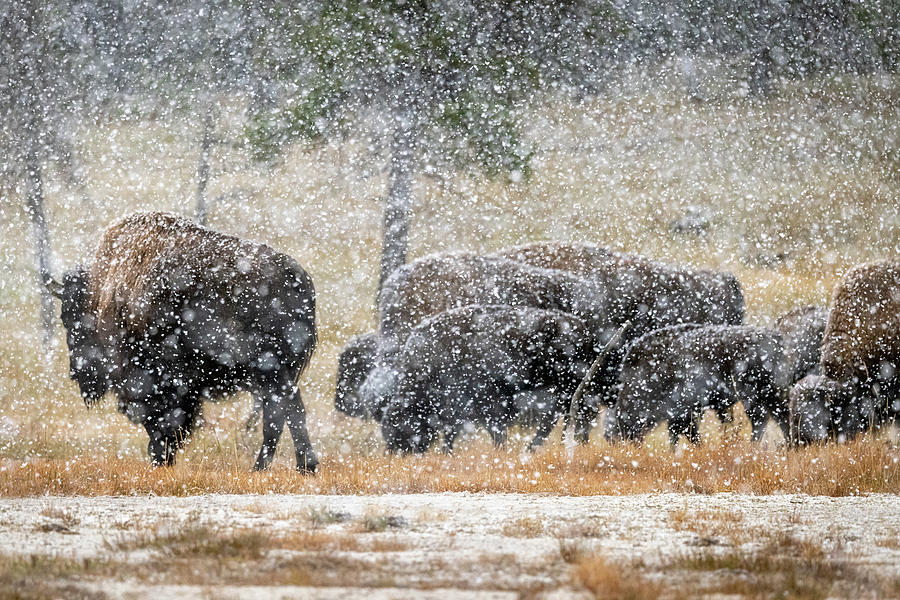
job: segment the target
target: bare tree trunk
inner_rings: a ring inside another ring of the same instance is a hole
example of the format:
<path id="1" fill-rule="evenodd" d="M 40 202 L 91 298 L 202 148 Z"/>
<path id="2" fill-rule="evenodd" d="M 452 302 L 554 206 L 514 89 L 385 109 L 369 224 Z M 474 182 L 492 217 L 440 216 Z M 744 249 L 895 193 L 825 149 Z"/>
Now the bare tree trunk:
<path id="1" fill-rule="evenodd" d="M 207 216 L 208 208 L 206 190 L 209 178 L 209 155 L 212 142 L 212 107 L 207 105 L 203 119 L 203 132 L 201 142 L 200 155 L 197 170 L 196 216 L 198 223 L 204 227 L 207 223 Z"/>
<path id="2" fill-rule="evenodd" d="M 53 297 L 46 284 L 51 280 L 51 252 L 49 236 L 49 229 L 44 211 L 44 198 L 41 168 L 38 159 L 33 155 L 28 157 L 26 167 L 27 188 L 26 193 L 26 208 L 32 223 L 36 257 L 38 265 L 41 322 L 43 331 L 43 341 L 45 346 L 49 346 L 52 340 L 55 320 L 55 305 Z"/>
<path id="3" fill-rule="evenodd" d="M 395 127 L 392 145 L 389 187 L 385 206 L 381 274 L 379 284 L 379 293 L 389 275 L 406 262 L 409 242 L 409 227 L 412 208 L 412 196 L 415 150 L 415 125 L 413 111 L 403 110 L 395 114 Z"/>

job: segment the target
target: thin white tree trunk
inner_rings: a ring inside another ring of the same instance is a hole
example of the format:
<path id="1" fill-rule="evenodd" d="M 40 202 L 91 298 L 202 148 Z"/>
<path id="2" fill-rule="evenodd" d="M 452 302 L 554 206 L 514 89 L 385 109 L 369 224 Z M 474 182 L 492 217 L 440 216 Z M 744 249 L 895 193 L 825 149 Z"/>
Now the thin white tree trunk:
<path id="1" fill-rule="evenodd" d="M 48 225 L 44 210 L 44 197 L 40 164 L 36 157 L 32 156 L 27 159 L 26 170 L 27 189 L 26 194 L 26 209 L 32 224 L 36 260 L 38 267 L 38 278 L 40 298 L 40 314 L 43 333 L 43 342 L 48 348 L 51 343 L 53 337 L 55 318 L 55 302 L 46 284 L 51 280 L 51 252 Z"/>
<path id="2" fill-rule="evenodd" d="M 389 186 L 385 205 L 381 273 L 379 284 L 379 293 L 390 274 L 406 262 L 409 243 L 409 231 L 412 209 L 413 182 L 415 157 L 415 125 L 413 111 L 403 110 L 395 113 L 395 127 L 392 145 Z"/>
<path id="3" fill-rule="evenodd" d="M 210 149 L 212 145 L 212 110 L 211 106 L 207 106 L 203 119 L 203 131 L 201 141 L 200 153 L 197 171 L 196 216 L 197 221 L 201 226 L 206 226 L 208 218 L 207 186 L 209 179 L 209 159 Z"/>

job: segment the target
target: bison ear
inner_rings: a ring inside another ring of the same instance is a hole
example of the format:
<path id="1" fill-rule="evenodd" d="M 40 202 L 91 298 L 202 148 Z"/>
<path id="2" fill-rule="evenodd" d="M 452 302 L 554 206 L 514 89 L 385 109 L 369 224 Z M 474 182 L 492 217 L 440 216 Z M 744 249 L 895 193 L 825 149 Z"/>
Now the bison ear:
<path id="1" fill-rule="evenodd" d="M 62 299 L 63 291 L 64 287 L 62 283 L 59 282 L 52 278 L 52 276 L 47 275 L 44 284 L 50 293 L 57 298 Z"/>

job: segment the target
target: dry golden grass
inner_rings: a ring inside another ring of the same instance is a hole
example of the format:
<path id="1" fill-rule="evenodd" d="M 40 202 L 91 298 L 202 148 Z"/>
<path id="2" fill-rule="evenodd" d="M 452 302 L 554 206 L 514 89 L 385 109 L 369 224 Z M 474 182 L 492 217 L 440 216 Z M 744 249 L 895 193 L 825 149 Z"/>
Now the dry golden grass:
<path id="1" fill-rule="evenodd" d="M 260 439 L 241 430 L 250 405 L 248 397 L 205 407 L 205 420 L 174 469 L 153 470 L 146 465 L 146 434 L 115 413 L 114 401 L 88 413 L 67 376 L 67 359 L 61 347 L 47 355 L 40 347 L 30 225 L 16 195 L 0 204 L 0 464 L 0 495 L 248 492 L 371 493 L 462 490 L 580 494 L 677 490 L 762 492 L 791 491 L 837 495 L 900 490 L 897 445 L 883 438 L 791 452 L 753 446 L 741 435 L 674 454 L 660 440 L 639 448 L 594 442 L 568 459 L 557 441 L 533 457 L 523 457 L 514 442 L 508 450 L 494 450 L 480 438 L 468 441 L 455 456 L 386 457 L 376 427 L 337 415 L 332 406 L 337 353 L 350 336 L 374 327 L 373 302 L 379 264 L 383 171 L 365 162 L 366 148 L 351 142 L 342 147 L 294 148 L 277 167 L 252 163 L 245 149 L 224 145 L 213 152 L 210 225 L 226 232 L 266 242 L 296 257 L 310 272 L 317 286 L 320 345 L 300 383 L 322 472 L 308 479 L 290 472 L 291 452 L 285 439 L 272 473 L 249 473 Z M 418 201 L 411 234 L 411 259 L 431 252 L 457 250 L 487 251 L 540 239 L 583 240 L 671 261 L 735 271 L 744 286 L 750 323 L 763 323 L 799 303 L 826 303 L 836 280 L 856 262 L 900 254 L 900 156 L 892 148 L 900 130 L 893 108 L 900 97 L 900 78 L 881 77 L 817 79 L 790 85 L 766 102 L 738 100 L 691 103 L 676 93 L 649 92 L 591 100 L 580 104 L 548 103 L 533 114 L 531 135 L 538 141 L 533 178 L 521 184 L 457 172 L 417 180 Z M 74 191 L 49 169 L 46 175 L 47 208 L 58 269 L 89 258 L 101 228 L 132 210 L 170 210 L 190 214 L 200 126 L 164 113 L 154 119 L 111 121 L 81 128 L 74 147 L 84 171 L 84 187 Z M 710 230 L 703 236 L 676 236 L 667 225 L 693 204 L 709 214 Z M 239 107 L 227 107 L 218 133 L 227 140 L 240 132 Z"/>
<path id="2" fill-rule="evenodd" d="M 211 558 L 232 559 L 243 561 L 259 560 L 272 550 L 283 550 L 295 552 L 394 552 L 408 549 L 408 545 L 394 538 L 379 537 L 372 539 L 346 532 L 327 532 L 319 530 L 298 530 L 272 535 L 252 529 L 231 529 L 221 524 L 196 521 L 185 523 L 156 524 L 152 529 L 107 540 L 107 549 L 116 552 L 127 552 L 137 550 L 148 550 L 162 557 L 189 559 Z"/>
<path id="3" fill-rule="evenodd" d="M 842 445 L 817 446 L 794 451 L 754 445 L 749 442 L 707 444 L 674 452 L 665 447 L 595 444 L 576 449 L 570 461 L 562 445 L 557 442 L 531 456 L 515 450 L 496 450 L 483 440 L 472 441 L 451 457 L 434 452 L 421 456 L 398 457 L 381 454 L 323 458 L 317 476 L 301 476 L 281 462 L 268 473 L 251 473 L 246 461 L 232 463 L 229 456 L 211 457 L 201 462 L 183 462 L 172 468 L 152 468 L 143 457 L 83 456 L 60 459 L 3 460 L 0 464 L 0 495 L 7 497 L 42 495 L 127 495 L 131 494 L 186 495 L 209 493 L 261 493 L 364 494 L 446 492 L 554 493 L 571 495 L 620 494 L 655 492 L 735 492 L 757 494 L 789 492 L 839 496 L 873 492 L 900 493 L 900 449 L 890 440 L 864 438 Z"/>
<path id="4" fill-rule="evenodd" d="M 612 562 L 601 556 L 592 556 L 581 559 L 575 567 L 573 575 L 576 582 L 584 587 L 598 600 L 655 600 L 661 597 L 664 588 L 660 584 L 650 581 L 639 572 L 635 567 Z"/>
<path id="5" fill-rule="evenodd" d="M 742 513 L 723 510 L 690 510 L 683 508 L 670 511 L 668 523 L 673 529 L 680 531 L 690 531 L 707 540 L 726 540 L 732 544 L 741 544 L 759 536 L 755 533 L 749 532 L 742 526 L 744 518 Z"/>
<path id="6" fill-rule="evenodd" d="M 543 535 L 545 530 L 542 520 L 531 517 L 523 517 L 507 522 L 503 527 L 501 531 L 504 536 L 513 537 L 521 537 L 525 538 L 536 537 Z"/>

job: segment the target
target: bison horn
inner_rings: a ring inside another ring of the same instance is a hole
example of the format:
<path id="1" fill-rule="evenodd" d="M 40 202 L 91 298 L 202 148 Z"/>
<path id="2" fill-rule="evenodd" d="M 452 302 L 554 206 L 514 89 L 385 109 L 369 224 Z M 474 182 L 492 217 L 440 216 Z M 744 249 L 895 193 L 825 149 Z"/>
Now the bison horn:
<path id="1" fill-rule="evenodd" d="M 63 292 L 63 284 L 57 281 L 51 276 L 47 275 L 44 280 L 44 284 L 48 291 L 54 296 L 61 299 Z"/>

